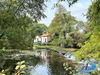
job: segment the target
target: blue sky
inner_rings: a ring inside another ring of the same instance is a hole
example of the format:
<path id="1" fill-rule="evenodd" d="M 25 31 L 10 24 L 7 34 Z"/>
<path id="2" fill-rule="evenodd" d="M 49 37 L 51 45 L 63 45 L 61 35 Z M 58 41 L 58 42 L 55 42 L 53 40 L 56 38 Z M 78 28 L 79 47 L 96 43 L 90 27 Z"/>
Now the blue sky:
<path id="1" fill-rule="evenodd" d="M 87 21 L 85 16 L 81 15 L 84 14 L 86 14 L 87 11 L 89 6 L 91 5 L 91 0 L 79 0 L 78 2 L 74 4 L 70 7 L 68 7 L 68 5 L 67 1 L 65 2 L 61 2 L 61 4 L 65 7 L 67 11 L 71 11 L 71 15 L 75 16 L 78 21 L 82 21 L 86 22 Z M 47 17 L 47 18 L 41 20 L 39 23 L 43 23 L 47 25 L 48 26 L 49 26 L 54 17 L 56 10 L 56 8 L 52 9 L 54 5 L 57 1 L 58 0 L 50 0 L 50 1 L 45 3 L 47 6 L 46 10 L 45 8 L 45 13 Z"/>

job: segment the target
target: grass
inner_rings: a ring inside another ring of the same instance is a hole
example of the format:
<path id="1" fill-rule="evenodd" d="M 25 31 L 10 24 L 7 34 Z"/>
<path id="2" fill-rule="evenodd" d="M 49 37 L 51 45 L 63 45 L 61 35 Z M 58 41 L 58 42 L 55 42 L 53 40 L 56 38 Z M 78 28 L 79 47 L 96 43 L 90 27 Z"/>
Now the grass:
<path id="1" fill-rule="evenodd" d="M 63 50 L 63 51 L 68 52 L 71 51 L 69 52 L 74 52 L 78 49 L 74 48 L 64 48 L 57 46 L 50 46 L 46 45 L 46 46 L 35 45 L 33 46 L 37 49 L 48 49 L 53 51 L 57 51 L 58 52 Z"/>

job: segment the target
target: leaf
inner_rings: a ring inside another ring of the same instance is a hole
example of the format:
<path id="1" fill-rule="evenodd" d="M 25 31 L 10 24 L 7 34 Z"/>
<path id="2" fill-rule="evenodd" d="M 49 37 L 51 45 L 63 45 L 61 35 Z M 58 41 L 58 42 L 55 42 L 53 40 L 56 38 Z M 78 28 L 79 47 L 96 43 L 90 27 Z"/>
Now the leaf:
<path id="1" fill-rule="evenodd" d="M 21 64 L 21 62 L 16 63 L 19 64 Z"/>
<path id="2" fill-rule="evenodd" d="M 66 72 L 68 69 L 67 67 Z"/>
<path id="3" fill-rule="evenodd" d="M 15 8 L 17 5 L 18 4 L 14 4 Z"/>
<path id="4" fill-rule="evenodd" d="M 69 67 L 70 71 L 72 68 L 73 67 Z"/>
<path id="5" fill-rule="evenodd" d="M 71 70 L 69 74 L 72 74 Z"/>
<path id="6" fill-rule="evenodd" d="M 21 65 L 20 69 L 21 67 L 21 69 L 25 67 L 25 65 Z"/>
<path id="7" fill-rule="evenodd" d="M 63 66 L 65 66 L 65 63 L 63 63 Z"/>
<path id="8" fill-rule="evenodd" d="M 21 64 L 25 63 L 25 61 L 21 61 Z"/>
<path id="9" fill-rule="evenodd" d="M 67 67 L 64 67 L 65 70 Z"/>
<path id="10" fill-rule="evenodd" d="M 16 66 L 15 70 L 16 69 L 17 71 L 20 67 L 21 66 Z"/>

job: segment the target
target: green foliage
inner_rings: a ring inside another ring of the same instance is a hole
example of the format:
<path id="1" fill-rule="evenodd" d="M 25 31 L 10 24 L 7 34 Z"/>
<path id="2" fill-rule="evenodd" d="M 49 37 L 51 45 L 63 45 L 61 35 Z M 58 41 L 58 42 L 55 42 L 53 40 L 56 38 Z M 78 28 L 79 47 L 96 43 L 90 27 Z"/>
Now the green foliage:
<path id="1" fill-rule="evenodd" d="M 0 48 L 4 47 L 8 48 L 12 48 L 16 49 L 14 48 L 21 49 L 28 49 L 28 47 L 32 47 L 33 42 L 31 41 L 33 40 L 35 36 L 33 36 L 32 30 L 33 32 L 32 27 L 31 23 L 32 25 L 31 19 L 30 21 L 28 17 L 26 18 L 23 17 L 19 18 L 16 17 L 13 21 L 11 21 L 12 17 L 7 17 L 10 16 L 12 16 L 12 14 L 10 14 L 7 16 L 3 16 L 2 14 L 2 17 L 0 17 L 1 19 L 0 20 L 1 24 L 0 25 L 1 31 L 1 35 L 3 35 L 0 39 L 0 45 L 1 43 Z M 6 12 L 2 13 L 3 14 L 6 14 L 4 13 Z"/>
<path id="2" fill-rule="evenodd" d="M 54 38 L 49 44 L 56 46 L 60 44 L 60 43 L 59 39 Z"/>
<path id="3" fill-rule="evenodd" d="M 61 35 L 62 33 L 64 36 L 64 30 L 66 34 L 67 33 L 69 33 L 73 28 L 74 23 L 75 25 L 75 17 L 71 16 L 70 12 L 67 11 L 63 6 L 64 5 L 59 4 L 57 8 L 58 9 L 56 14 L 55 15 L 55 16 L 51 23 L 49 27 L 49 31 L 48 29 L 49 33 L 56 33 Z"/>
<path id="4" fill-rule="evenodd" d="M 43 14 L 44 8 L 45 7 L 46 7 L 44 3 L 46 1 L 42 0 L 41 1 L 39 0 L 33 0 L 35 1 L 31 0 L 30 1 L 24 0 L 4 0 L 0 2 L 0 11 L 6 11 L 8 13 L 9 12 L 13 12 L 15 17 L 17 15 L 18 16 L 22 16 L 27 14 L 31 16 L 31 18 L 33 18 L 35 20 L 40 20 L 40 19 L 45 17 L 44 12 Z"/>
<path id="5" fill-rule="evenodd" d="M 26 65 L 25 66 L 25 61 L 20 61 L 22 62 L 18 62 L 16 67 L 15 68 L 16 72 L 15 75 L 20 75 L 21 73 L 25 73 L 25 71 L 22 71 L 25 69 Z"/>
<path id="6" fill-rule="evenodd" d="M 70 37 L 66 38 L 66 47 L 73 47 L 74 43 L 74 39 L 71 38 L 73 37 Z"/>
<path id="7" fill-rule="evenodd" d="M 40 19 L 45 17 L 44 13 L 43 12 L 44 9 L 43 8 L 45 7 L 44 0 L 39 1 L 35 0 L 36 1 L 30 0 L 31 1 L 23 0 L 3 0 L 5 1 L 1 1 L 0 4 L 0 14 L 3 14 L 1 15 L 0 16 L 0 48 L 4 47 L 9 48 L 11 48 L 16 49 L 14 48 L 21 49 L 32 49 L 33 42 L 36 35 L 35 36 L 36 32 L 35 34 L 36 30 L 34 26 L 33 28 L 34 22 L 35 21 L 40 20 Z M 44 32 L 43 30 L 47 31 L 46 30 L 47 27 L 43 24 L 41 24 L 38 26 L 42 29 L 40 29 L 41 31 L 39 32 L 43 33 Z M 28 16 L 32 16 L 29 18 Z M 27 13 L 28 15 L 27 17 Z M 44 30 L 43 28 L 44 26 Z"/>
<path id="8" fill-rule="evenodd" d="M 10 74 L 13 75 L 17 75 L 24 74 L 26 72 L 24 71 L 26 66 L 25 63 L 25 61 L 21 61 L 19 62 L 18 62 L 15 68 L 15 73 Z M 7 75 L 5 74 L 9 71 L 8 70 L 6 71 L 7 70 L 2 70 L 0 74 L 1 75 Z"/>
<path id="9" fill-rule="evenodd" d="M 34 32 L 33 33 L 35 36 L 44 34 L 45 32 L 46 34 L 47 28 L 48 27 L 44 24 L 34 24 L 33 28 Z"/>
<path id="10" fill-rule="evenodd" d="M 47 29 L 47 26 L 43 24 L 37 24 L 30 19 L 32 18 L 27 17 L 25 17 L 21 16 L 23 17 L 14 16 L 14 13 L 13 12 L 9 12 L 9 13 L 5 11 L 0 11 L 0 14 L 3 14 L 1 15 L 0 16 L 0 48 L 4 47 L 8 48 L 19 49 L 32 49 L 32 44 L 33 46 L 34 39 L 36 35 L 45 33 Z"/>
<path id="11" fill-rule="evenodd" d="M 71 16 L 70 12 L 66 10 L 64 6 L 60 4 L 58 4 L 57 7 L 57 11 L 54 18 L 51 23 L 48 29 L 48 32 L 51 34 L 55 34 L 53 39 L 50 43 L 50 44 L 57 45 L 62 44 L 66 44 L 66 34 L 71 32 L 74 31 L 74 26 L 76 23 L 75 17 L 73 16 Z"/>
<path id="12" fill-rule="evenodd" d="M 4 52 L 6 49 L 4 46 L 1 50 L 0 48 L 0 53 Z"/>
<path id="13" fill-rule="evenodd" d="M 88 40 L 86 42 L 85 40 L 85 45 L 82 46 L 80 50 L 75 53 L 77 59 L 78 57 L 78 60 L 85 59 L 85 60 L 91 58 L 91 57 L 96 59 L 96 60 L 100 61 L 100 11 L 99 7 L 100 3 L 100 0 L 96 0 L 95 2 L 94 0 L 92 4 L 89 8 L 87 13 L 88 25 L 93 29 L 90 31 L 89 32 L 87 35 Z"/>
<path id="14" fill-rule="evenodd" d="M 85 31 L 86 27 L 86 23 L 82 21 L 77 21 L 76 30 L 78 31 L 82 30 L 80 31 Z"/>
<path id="15" fill-rule="evenodd" d="M 78 43 L 85 44 L 83 43 L 85 40 L 85 34 L 82 32 L 79 31 L 84 31 L 86 26 L 86 23 L 85 23 L 81 21 L 77 21 L 74 16 L 71 15 L 69 11 L 67 11 L 63 5 L 59 4 L 57 6 L 57 11 L 54 18 L 51 23 L 48 29 L 48 32 L 51 34 L 55 34 L 52 39 L 50 43 L 50 44 L 58 46 L 57 45 L 59 46 L 60 44 L 64 44 L 64 47 L 78 47 L 77 45 Z M 76 25 L 76 29 L 75 27 Z"/>
<path id="16" fill-rule="evenodd" d="M 70 64 L 67 63 L 63 63 L 63 66 L 66 71 L 69 71 L 69 74 L 74 75 L 75 75 L 76 72 L 78 72 L 78 70 L 68 65 Z"/>
<path id="17" fill-rule="evenodd" d="M 4 47 L 3 46 L 2 51 L 5 51 L 7 49 Z"/>
<path id="18" fill-rule="evenodd" d="M 74 44 L 78 45 L 77 44 L 79 43 L 84 44 L 85 38 L 85 34 L 81 32 L 77 31 L 75 31 L 68 34 L 72 37 L 72 38 L 74 42 Z"/>

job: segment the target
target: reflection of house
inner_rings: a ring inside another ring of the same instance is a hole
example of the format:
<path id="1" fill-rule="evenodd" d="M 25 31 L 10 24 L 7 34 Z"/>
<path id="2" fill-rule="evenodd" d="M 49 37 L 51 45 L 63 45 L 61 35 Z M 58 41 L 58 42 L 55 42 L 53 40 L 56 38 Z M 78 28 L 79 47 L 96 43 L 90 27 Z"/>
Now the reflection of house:
<path id="1" fill-rule="evenodd" d="M 47 58 L 47 51 L 45 50 L 41 50 L 43 51 L 36 51 L 35 56 L 39 56 L 41 58 L 46 60 Z"/>
<path id="2" fill-rule="evenodd" d="M 50 37 L 49 34 L 44 34 L 40 36 L 36 36 L 34 40 L 34 42 L 40 43 L 38 42 L 44 43 L 48 43 L 50 41 Z"/>

